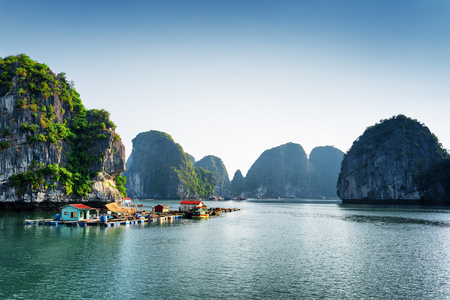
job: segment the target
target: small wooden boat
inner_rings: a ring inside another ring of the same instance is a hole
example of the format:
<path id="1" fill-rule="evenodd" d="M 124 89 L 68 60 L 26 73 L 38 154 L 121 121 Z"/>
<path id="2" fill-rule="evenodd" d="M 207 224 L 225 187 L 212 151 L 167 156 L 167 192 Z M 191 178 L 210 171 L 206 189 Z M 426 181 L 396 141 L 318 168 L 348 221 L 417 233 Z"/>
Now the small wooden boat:
<path id="1" fill-rule="evenodd" d="M 210 218 L 211 211 L 207 211 L 202 207 L 200 208 L 196 208 L 191 211 L 192 217 L 193 218 L 197 219 L 201 219 Z"/>

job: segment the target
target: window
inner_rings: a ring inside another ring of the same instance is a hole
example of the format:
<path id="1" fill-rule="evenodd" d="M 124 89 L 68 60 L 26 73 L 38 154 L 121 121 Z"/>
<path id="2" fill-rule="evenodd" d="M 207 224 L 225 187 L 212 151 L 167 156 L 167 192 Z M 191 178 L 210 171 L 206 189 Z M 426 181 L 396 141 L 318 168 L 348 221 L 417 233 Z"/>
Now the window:
<path id="1" fill-rule="evenodd" d="M 68 212 L 66 211 L 65 210 L 64 215 L 68 215 Z"/>
<path id="2" fill-rule="evenodd" d="M 76 218 L 77 216 L 77 212 L 71 212 L 71 218 Z"/>

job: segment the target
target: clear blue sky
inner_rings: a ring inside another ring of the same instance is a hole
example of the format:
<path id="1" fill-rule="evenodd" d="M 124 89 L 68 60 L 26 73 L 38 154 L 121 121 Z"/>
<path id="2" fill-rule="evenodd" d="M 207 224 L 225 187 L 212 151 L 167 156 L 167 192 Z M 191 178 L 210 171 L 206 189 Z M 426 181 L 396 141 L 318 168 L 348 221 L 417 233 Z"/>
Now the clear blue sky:
<path id="1" fill-rule="evenodd" d="M 289 142 L 300 143 L 308 154 L 316 146 L 333 145 L 345 152 L 367 127 L 379 121 L 401 113 L 425 123 L 438 137 L 446 148 L 450 148 L 450 1 L 443 0 L 303 1 L 278 0 L 136 1 L 3 1 L 0 11 L 0 57 L 24 53 L 36 61 L 45 63 L 55 72 L 66 72 L 69 80 L 73 80 L 85 107 L 109 110 L 126 147 L 127 157 L 131 152 L 131 140 L 140 132 L 154 130 L 167 132 L 198 160 L 209 154 L 223 158 L 231 179 L 237 168 L 245 173 L 264 150 Z"/>

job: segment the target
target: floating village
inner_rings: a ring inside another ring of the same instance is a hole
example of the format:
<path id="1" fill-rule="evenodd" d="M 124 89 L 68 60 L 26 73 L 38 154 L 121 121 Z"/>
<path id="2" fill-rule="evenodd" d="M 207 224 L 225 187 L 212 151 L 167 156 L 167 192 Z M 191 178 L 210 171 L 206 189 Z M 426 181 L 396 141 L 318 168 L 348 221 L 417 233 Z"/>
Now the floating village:
<path id="1" fill-rule="evenodd" d="M 223 208 L 219 207 L 211 208 L 207 207 L 202 201 L 185 200 L 181 201 L 178 210 L 171 210 L 169 205 L 161 204 L 152 207 L 151 211 L 146 211 L 144 204 L 132 204 L 130 197 L 120 202 L 113 202 L 105 205 L 105 208 L 93 208 L 83 204 L 68 204 L 60 208 L 60 213 L 56 214 L 54 219 L 25 220 L 26 225 L 47 225 L 51 226 L 62 225 L 77 227 L 98 226 L 111 227 L 125 225 L 141 224 L 148 222 L 164 222 L 182 218 L 195 219 L 206 219 L 212 216 L 217 216 L 223 213 L 232 212 L 241 210 L 241 208 Z"/>

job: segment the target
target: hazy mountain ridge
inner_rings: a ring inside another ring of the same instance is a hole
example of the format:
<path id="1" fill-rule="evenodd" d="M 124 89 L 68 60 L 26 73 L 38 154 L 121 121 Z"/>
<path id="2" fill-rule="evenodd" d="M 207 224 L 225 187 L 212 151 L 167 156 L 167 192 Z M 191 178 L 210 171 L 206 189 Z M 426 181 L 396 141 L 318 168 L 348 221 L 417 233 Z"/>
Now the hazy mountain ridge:
<path id="1" fill-rule="evenodd" d="M 246 187 L 246 183 L 245 179 L 240 170 L 237 170 L 235 173 L 231 182 L 232 195 L 236 196 L 240 196 L 243 195 Z"/>
<path id="2" fill-rule="evenodd" d="M 320 193 L 314 180 L 315 172 L 307 158 L 307 156 L 300 144 L 289 143 L 264 151 L 261 155 L 250 168 L 246 176 L 246 192 L 249 196 L 268 197 L 318 197 Z"/>
<path id="3" fill-rule="evenodd" d="M 301 145 L 293 143 L 288 143 L 283 145 L 267 150 L 257 159 L 250 169 L 245 178 L 244 191 L 243 193 L 250 197 L 260 197 L 267 198 L 280 197 L 311 198 L 336 197 L 336 184 L 338 173 L 336 170 L 336 165 L 340 166 L 342 158 L 339 154 L 341 151 L 331 146 L 324 147 L 323 151 L 318 147 L 312 150 L 313 162 L 319 167 L 319 171 L 315 169 L 313 165 Z"/>
<path id="4" fill-rule="evenodd" d="M 309 160 L 316 171 L 319 175 L 320 179 L 320 186 L 319 188 L 323 196 L 328 197 L 337 197 L 337 179 L 339 175 L 341 167 L 341 163 L 345 153 L 338 149 L 331 146 L 324 146 L 322 147 L 316 147 L 310 152 Z"/>

